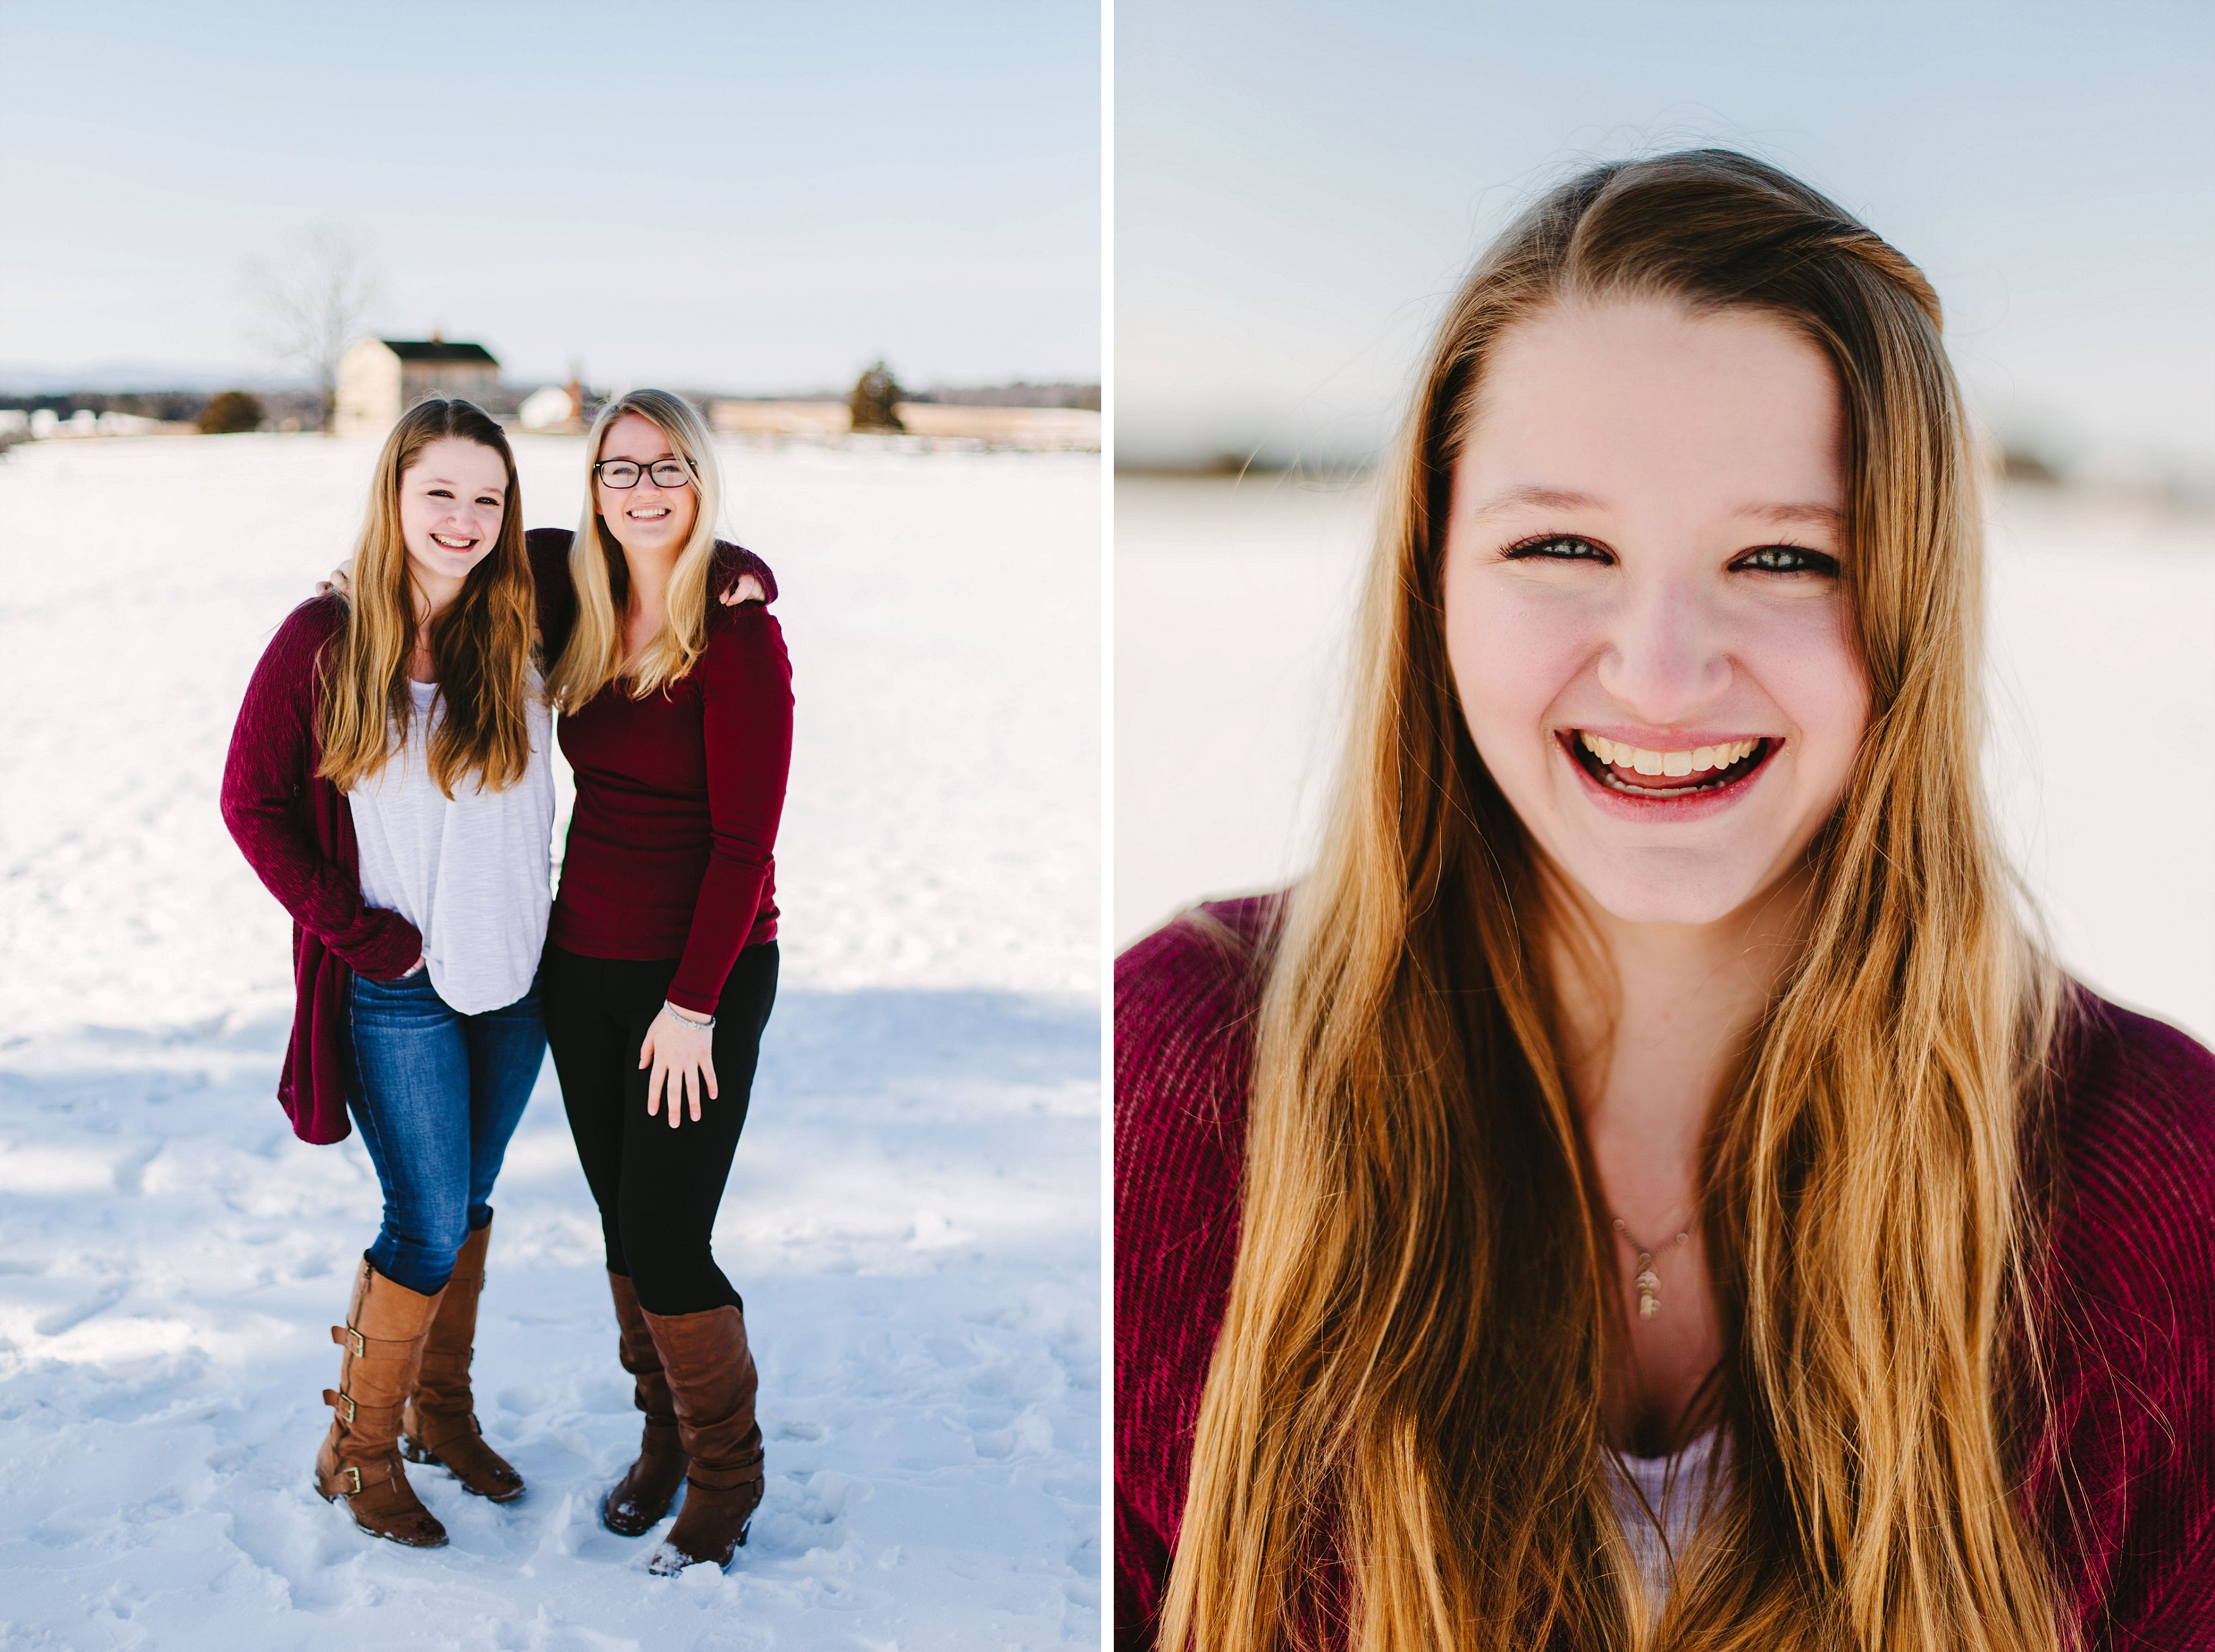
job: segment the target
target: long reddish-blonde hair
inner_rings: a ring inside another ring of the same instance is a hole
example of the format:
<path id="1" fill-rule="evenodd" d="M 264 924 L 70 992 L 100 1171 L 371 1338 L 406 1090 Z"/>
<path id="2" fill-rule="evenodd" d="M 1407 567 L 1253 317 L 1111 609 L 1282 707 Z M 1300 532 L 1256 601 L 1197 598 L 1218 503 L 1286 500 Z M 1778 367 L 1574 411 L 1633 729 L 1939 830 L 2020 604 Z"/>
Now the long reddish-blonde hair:
<path id="1" fill-rule="evenodd" d="M 473 771 L 485 790 L 503 789 L 524 777 L 531 752 L 527 710 L 535 607 L 533 582 L 525 550 L 517 469 L 505 434 L 491 416 L 467 400 L 433 398 L 404 413 L 388 436 L 373 473 L 365 520 L 351 562 L 347 629 L 324 652 L 317 712 L 322 776 L 347 790 L 376 776 L 409 735 L 415 719 L 407 667 L 423 617 L 408 569 L 400 513 L 400 481 L 428 445 L 450 437 L 482 445 L 501 457 L 506 476 L 504 515 L 494 544 L 471 570 L 455 599 L 430 623 L 428 638 L 443 710 L 427 748 L 428 771 L 445 795 Z"/>
<path id="2" fill-rule="evenodd" d="M 1450 305 L 1399 442 L 1359 620 L 1351 733 L 1318 864 L 1293 895 L 1265 966 L 1235 1278 L 1200 1414 L 1192 1476 L 1159 1632 L 1167 1652 L 1274 1652 L 1347 1601 L 1352 1643 L 1364 1649 L 1608 1648 L 2003 1652 L 2056 1647 L 2062 1636 L 2047 1561 L 2013 1497 L 2036 1405 L 2034 1238 L 2021 1144 L 2054 1023 L 2055 977 L 2020 922 L 1978 784 L 1980 522 L 1970 443 L 1930 286 L 1905 257 L 1815 191 L 1745 156 L 1706 150 L 1595 168 L 1547 195 L 1497 241 Z M 1656 1615 L 1647 1611 L 1608 1487 L 1600 1401 L 1621 1321 L 1616 1256 L 1564 1073 L 1545 868 L 1468 736 L 1445 648 L 1441 555 L 1451 479 L 1488 350 L 1507 329 L 1559 299 L 1622 297 L 1759 309 L 1818 344 L 1836 368 L 1845 411 L 1849 599 L 1873 700 L 1868 729 L 1838 813 L 1808 853 L 1813 899 L 1803 942 L 1712 1116 L 1703 1165 L 1703 1225 L 1727 1341 L 1717 1404 L 1734 1471 Z M 1342 1592 L 1315 1584 L 1322 1557 L 1342 1567 Z"/>

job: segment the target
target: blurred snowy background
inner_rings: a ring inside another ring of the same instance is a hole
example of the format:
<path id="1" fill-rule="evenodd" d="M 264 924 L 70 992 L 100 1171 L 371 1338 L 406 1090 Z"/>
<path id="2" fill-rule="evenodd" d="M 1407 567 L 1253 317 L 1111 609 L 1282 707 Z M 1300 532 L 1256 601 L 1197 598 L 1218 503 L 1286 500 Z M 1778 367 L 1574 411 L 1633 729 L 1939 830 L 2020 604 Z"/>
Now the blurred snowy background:
<path id="1" fill-rule="evenodd" d="M 1370 540 L 1374 501 L 1365 472 L 1401 417 L 1417 355 L 1473 257 L 1533 194 L 1591 161 L 1708 143 L 1751 150 L 1823 188 L 1923 265 L 1947 307 L 1947 339 L 2000 476 L 1991 494 L 1991 778 L 2009 839 L 2069 965 L 2101 990 L 2215 1040 L 2215 771 L 2175 751 L 2215 693 L 2215 326 L 2206 298 L 2215 218 L 2215 11 L 2169 0 L 2129 0 L 2094 11 L 2051 0 L 1751 7 L 1729 0 L 1568 0 L 1543 8 L 1422 0 L 1384 9 L 1328 0 L 1182 7 L 1166 0 L 1123 0 L 1116 16 L 1115 944 L 1126 944 L 1196 897 L 1283 883 L 1304 864 L 1335 732 L 1346 605 Z"/>

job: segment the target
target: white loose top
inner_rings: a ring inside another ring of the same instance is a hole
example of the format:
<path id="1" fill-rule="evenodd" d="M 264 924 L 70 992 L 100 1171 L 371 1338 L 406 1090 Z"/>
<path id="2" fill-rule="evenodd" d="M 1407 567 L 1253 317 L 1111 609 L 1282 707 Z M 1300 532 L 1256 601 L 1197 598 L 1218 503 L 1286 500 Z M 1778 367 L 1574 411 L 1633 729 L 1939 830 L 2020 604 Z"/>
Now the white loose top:
<path id="1" fill-rule="evenodd" d="M 1717 1431 L 1710 1428 L 1672 1457 L 1611 1456 L 1611 1487 L 1617 1518 L 1639 1564 L 1652 1609 L 1658 1613 L 1667 1594 L 1674 1564 L 1684 1556 L 1713 1498 L 1719 1499 L 1724 1487 L 1718 1477 L 1727 1470 L 1716 1456 Z"/>
<path id="2" fill-rule="evenodd" d="M 412 683 L 415 712 L 406 740 L 377 775 L 347 794 L 358 843 L 359 881 L 367 905 L 400 912 L 420 930 L 430 981 L 443 1002 L 459 1013 L 476 1015 L 514 1003 L 529 991 L 539 962 L 550 913 L 550 838 L 555 797 L 549 756 L 551 722 L 536 670 L 529 677 L 530 758 L 524 777 L 506 790 L 482 791 L 474 773 L 457 782 L 451 800 L 441 792 L 427 769 L 429 735 L 444 710 L 434 684 Z"/>

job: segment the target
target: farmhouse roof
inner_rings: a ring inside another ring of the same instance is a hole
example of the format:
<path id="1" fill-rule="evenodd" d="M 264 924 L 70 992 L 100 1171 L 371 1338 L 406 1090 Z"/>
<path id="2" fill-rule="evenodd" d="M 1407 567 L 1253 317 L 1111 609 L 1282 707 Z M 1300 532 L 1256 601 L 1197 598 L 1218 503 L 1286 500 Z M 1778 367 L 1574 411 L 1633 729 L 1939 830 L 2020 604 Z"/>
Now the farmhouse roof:
<path id="1" fill-rule="evenodd" d="M 498 366 L 497 359 L 482 346 L 475 343 L 457 343 L 435 341 L 410 341 L 380 339 L 381 342 L 402 361 L 460 363 L 484 363 Z"/>

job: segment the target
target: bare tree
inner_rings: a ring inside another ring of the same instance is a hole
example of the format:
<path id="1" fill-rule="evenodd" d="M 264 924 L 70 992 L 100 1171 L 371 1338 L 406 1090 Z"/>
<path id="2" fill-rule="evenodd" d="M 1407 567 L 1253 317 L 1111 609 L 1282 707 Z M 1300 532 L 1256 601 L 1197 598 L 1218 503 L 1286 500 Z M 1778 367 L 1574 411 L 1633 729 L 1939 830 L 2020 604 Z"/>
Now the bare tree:
<path id="1" fill-rule="evenodd" d="M 322 427 L 326 436 L 334 433 L 335 381 L 339 359 L 381 300 L 381 281 L 367 240 L 356 230 L 328 222 L 308 225 L 290 236 L 279 260 L 249 259 L 243 269 L 243 283 L 252 314 L 252 334 L 257 344 L 273 357 L 305 371 L 314 380 L 320 396 Z"/>

